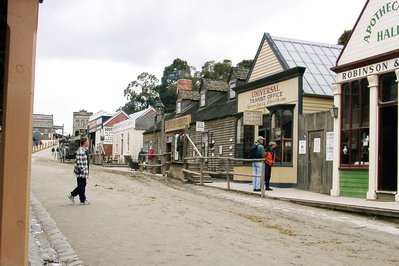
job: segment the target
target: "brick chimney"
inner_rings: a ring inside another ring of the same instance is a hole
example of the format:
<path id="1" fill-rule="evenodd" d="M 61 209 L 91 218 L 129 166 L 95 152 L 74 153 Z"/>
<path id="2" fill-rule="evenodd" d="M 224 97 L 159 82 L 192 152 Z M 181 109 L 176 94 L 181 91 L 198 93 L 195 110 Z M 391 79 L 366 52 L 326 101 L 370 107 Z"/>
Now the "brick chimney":
<path id="1" fill-rule="evenodd" d="M 190 91 L 192 90 L 192 80 L 184 79 L 180 79 L 178 80 L 177 81 L 177 93 L 179 90 Z"/>

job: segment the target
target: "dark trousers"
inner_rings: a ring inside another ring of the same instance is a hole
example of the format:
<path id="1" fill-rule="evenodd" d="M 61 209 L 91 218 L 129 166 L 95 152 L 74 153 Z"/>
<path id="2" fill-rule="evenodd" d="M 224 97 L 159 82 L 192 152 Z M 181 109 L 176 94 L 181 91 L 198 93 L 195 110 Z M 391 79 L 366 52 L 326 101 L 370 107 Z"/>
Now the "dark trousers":
<path id="1" fill-rule="evenodd" d="M 74 197 L 78 195 L 79 195 L 80 201 L 81 203 L 85 202 L 86 198 L 85 193 L 86 182 L 86 178 L 77 178 L 77 186 L 71 193 L 72 196 Z"/>
<path id="2" fill-rule="evenodd" d="M 265 164 L 265 184 L 266 188 L 270 188 L 270 184 L 271 172 L 272 167 L 267 164 Z"/>

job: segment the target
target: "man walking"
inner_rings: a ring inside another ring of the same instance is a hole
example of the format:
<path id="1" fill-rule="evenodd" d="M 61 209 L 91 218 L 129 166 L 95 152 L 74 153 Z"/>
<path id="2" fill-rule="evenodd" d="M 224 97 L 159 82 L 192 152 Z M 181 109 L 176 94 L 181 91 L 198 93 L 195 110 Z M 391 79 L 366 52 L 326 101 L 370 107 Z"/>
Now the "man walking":
<path id="1" fill-rule="evenodd" d="M 261 191 L 261 179 L 260 175 L 262 174 L 262 170 L 263 162 L 261 161 L 257 161 L 252 163 L 253 176 L 252 179 L 253 191 Z M 250 157 L 251 159 L 255 159 L 264 158 L 265 154 L 265 150 L 263 145 L 264 141 L 264 139 L 262 136 L 258 136 L 257 140 L 250 148 Z"/>
<path id="2" fill-rule="evenodd" d="M 77 186 L 68 196 L 72 203 L 74 203 L 74 197 L 78 195 L 80 200 L 80 204 L 85 205 L 91 204 L 87 200 L 85 194 L 85 190 L 87 182 L 86 182 L 89 176 L 89 158 L 87 149 L 89 145 L 89 142 L 86 136 L 81 139 L 81 147 L 79 147 L 76 153 L 76 157 L 75 161 L 74 172 L 77 178 Z"/>

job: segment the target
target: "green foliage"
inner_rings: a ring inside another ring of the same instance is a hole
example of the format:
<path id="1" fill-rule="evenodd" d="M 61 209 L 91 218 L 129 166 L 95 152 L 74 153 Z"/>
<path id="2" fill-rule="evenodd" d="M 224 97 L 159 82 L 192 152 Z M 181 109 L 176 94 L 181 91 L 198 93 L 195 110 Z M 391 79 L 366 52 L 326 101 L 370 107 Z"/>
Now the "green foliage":
<path id="1" fill-rule="evenodd" d="M 237 67 L 241 67 L 249 69 L 251 69 L 251 68 L 253 64 L 253 60 L 249 59 L 245 59 L 243 60 L 237 64 Z"/>
<path id="2" fill-rule="evenodd" d="M 348 41 L 352 32 L 352 30 L 344 30 L 344 31 L 339 38 L 337 44 L 340 45 L 345 45 L 347 41 Z"/>
<path id="3" fill-rule="evenodd" d="M 154 106 L 156 100 L 159 96 L 158 92 L 155 89 L 156 85 L 159 81 L 155 75 L 150 74 L 146 72 L 144 72 L 138 75 L 137 79 L 129 83 L 127 87 L 124 91 L 124 95 L 129 101 L 122 109 L 129 114 L 148 108 L 150 106 Z"/>
<path id="4" fill-rule="evenodd" d="M 227 81 L 232 65 L 232 64 L 231 60 L 225 59 L 224 58 L 223 62 L 208 61 L 202 67 L 201 76 L 204 78 L 215 80 L 223 81 Z"/>

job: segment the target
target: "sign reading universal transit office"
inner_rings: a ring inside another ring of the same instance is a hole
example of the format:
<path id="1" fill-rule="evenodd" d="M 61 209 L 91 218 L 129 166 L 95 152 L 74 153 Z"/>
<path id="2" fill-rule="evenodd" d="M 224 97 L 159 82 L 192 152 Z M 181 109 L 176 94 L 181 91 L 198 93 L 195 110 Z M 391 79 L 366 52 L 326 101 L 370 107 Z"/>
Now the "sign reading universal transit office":
<path id="1" fill-rule="evenodd" d="M 275 105 L 288 103 L 297 101 L 298 97 L 298 78 L 294 78 L 289 80 L 278 83 L 272 84 L 266 86 L 242 93 L 238 99 L 238 111 L 243 112 L 253 110 L 262 109 L 266 107 Z"/>

